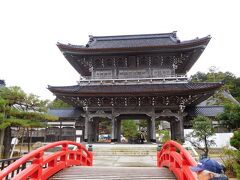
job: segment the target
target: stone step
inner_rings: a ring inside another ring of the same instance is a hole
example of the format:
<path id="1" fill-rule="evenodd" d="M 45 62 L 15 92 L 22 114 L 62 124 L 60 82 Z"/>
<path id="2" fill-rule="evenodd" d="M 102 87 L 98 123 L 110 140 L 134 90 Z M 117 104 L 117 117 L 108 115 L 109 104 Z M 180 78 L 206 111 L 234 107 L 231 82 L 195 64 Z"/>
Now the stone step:
<path id="1" fill-rule="evenodd" d="M 153 146 L 145 145 L 147 146 L 141 145 L 142 146 L 136 145 L 123 145 L 125 146 L 117 145 L 113 145 L 107 146 L 109 145 L 103 146 L 97 146 L 93 145 L 92 151 L 94 156 L 142 156 L 140 155 L 149 156 L 156 156 L 157 152 L 157 149 L 155 145 Z"/>
<path id="2" fill-rule="evenodd" d="M 131 152 L 127 153 L 115 152 L 111 152 L 105 153 L 107 152 L 103 152 L 101 153 L 93 153 L 94 156 L 157 156 L 157 154 L 155 153 L 137 153 Z"/>
<path id="3" fill-rule="evenodd" d="M 96 151 L 107 150 L 105 151 L 110 150 L 116 150 L 127 151 L 131 150 L 140 151 L 155 151 L 158 149 L 154 148 L 130 148 L 132 147 L 128 148 L 95 148 L 95 147 L 92 149 Z"/>

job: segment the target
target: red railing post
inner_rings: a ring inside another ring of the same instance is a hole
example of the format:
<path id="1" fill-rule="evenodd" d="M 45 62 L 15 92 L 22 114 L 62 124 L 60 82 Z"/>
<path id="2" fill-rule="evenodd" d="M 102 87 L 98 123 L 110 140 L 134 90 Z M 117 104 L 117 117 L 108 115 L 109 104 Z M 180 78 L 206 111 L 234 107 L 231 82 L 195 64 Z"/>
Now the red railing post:
<path id="1" fill-rule="evenodd" d="M 77 153 L 78 151 L 76 159 L 78 162 L 79 160 L 79 164 L 82 160 L 82 151 L 83 151 L 81 147 L 82 146 L 78 146 L 77 149 Z"/>
<path id="2" fill-rule="evenodd" d="M 183 180 L 195 180 L 196 178 L 196 173 L 192 172 L 191 171 L 189 167 L 191 166 L 195 166 L 197 164 L 196 162 L 191 156 L 188 151 L 184 149 L 181 145 L 176 142 L 171 140 L 171 141 L 166 142 L 163 146 L 161 151 L 157 153 L 157 163 L 159 167 L 164 166 L 169 168 L 175 175 L 178 179 Z"/>
<path id="3" fill-rule="evenodd" d="M 62 149 L 61 150 L 65 153 L 60 157 L 60 161 L 63 162 L 64 162 L 66 168 L 68 165 L 68 143 L 63 143 L 62 145 Z"/>
<path id="4" fill-rule="evenodd" d="M 93 164 L 93 156 L 92 152 L 89 152 L 89 156 L 88 160 L 89 164 L 87 165 L 92 166 Z"/>
<path id="5" fill-rule="evenodd" d="M 38 167 L 36 171 L 31 175 L 30 174 L 30 178 L 36 179 L 40 179 L 42 174 L 43 164 L 43 153 L 44 155 L 43 151 L 40 151 L 39 153 L 34 156 L 34 161 L 33 159 L 32 165 L 38 165 Z"/>
<path id="6" fill-rule="evenodd" d="M 172 168 L 174 169 L 175 167 L 175 162 L 174 157 L 171 155 L 173 151 L 174 153 L 176 150 L 174 145 L 170 144 L 166 147 L 168 147 L 169 155 L 170 156 L 169 159 L 169 168 L 173 169 Z"/>

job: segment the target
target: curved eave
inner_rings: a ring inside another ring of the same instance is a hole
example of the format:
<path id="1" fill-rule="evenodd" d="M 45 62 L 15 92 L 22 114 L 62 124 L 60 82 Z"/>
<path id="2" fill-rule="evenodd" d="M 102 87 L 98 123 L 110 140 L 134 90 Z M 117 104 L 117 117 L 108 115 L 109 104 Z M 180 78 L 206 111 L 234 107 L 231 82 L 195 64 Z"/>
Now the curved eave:
<path id="1" fill-rule="evenodd" d="M 187 83 L 184 85 L 180 83 L 181 84 L 167 84 L 133 85 L 107 85 L 85 86 L 67 86 L 57 87 L 49 86 L 48 89 L 53 93 L 58 96 L 58 95 L 65 96 L 91 97 L 94 96 L 144 96 L 149 95 L 147 96 L 156 95 L 182 95 L 204 93 L 210 92 L 214 93 L 215 90 L 219 89 L 222 85 L 222 83 Z"/>
<path id="2" fill-rule="evenodd" d="M 202 48 L 204 49 L 209 42 L 211 38 L 211 36 L 206 36 L 206 37 L 198 39 L 191 40 L 169 45 L 150 46 L 134 47 L 114 48 L 89 48 L 84 46 L 66 45 L 68 44 L 57 43 L 58 48 L 59 48 L 62 53 L 70 53 L 82 55 L 105 54 L 111 54 L 118 53 L 116 54 L 122 53 L 141 52 L 168 52 L 185 50 L 189 50 L 197 48 Z"/>

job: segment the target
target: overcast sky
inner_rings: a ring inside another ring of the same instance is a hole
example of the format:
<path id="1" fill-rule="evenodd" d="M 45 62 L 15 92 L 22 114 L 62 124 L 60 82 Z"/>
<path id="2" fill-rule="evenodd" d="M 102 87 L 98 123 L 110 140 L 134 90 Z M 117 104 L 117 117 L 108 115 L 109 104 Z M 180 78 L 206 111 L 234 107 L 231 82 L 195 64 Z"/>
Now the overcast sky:
<path id="1" fill-rule="evenodd" d="M 140 0 L 97 0 L 93 1 L 89 0 L 84 1 L 78 0 L 0 0 L 0 78 L 6 81 L 7 86 L 11 86 L 15 85 L 20 86 L 25 92 L 37 94 L 43 99 L 48 99 L 53 100 L 54 96 L 46 89 L 47 85 L 75 85 L 80 76 L 67 61 L 59 50 L 56 45 L 57 42 L 84 45 L 88 42 L 88 36 L 92 35 L 96 36 L 159 33 L 163 33 L 176 31 L 180 40 L 189 40 L 198 37 L 204 37 L 211 34 L 212 39 L 202 55 L 188 74 L 189 76 L 197 71 L 207 72 L 210 66 L 215 66 L 221 71 L 229 71 L 233 73 L 237 76 L 240 76 L 240 61 L 239 57 L 240 47 L 240 19 L 239 0 L 230 0 L 226 1 L 216 0 L 166 0 L 148 0 L 144 1 Z"/>

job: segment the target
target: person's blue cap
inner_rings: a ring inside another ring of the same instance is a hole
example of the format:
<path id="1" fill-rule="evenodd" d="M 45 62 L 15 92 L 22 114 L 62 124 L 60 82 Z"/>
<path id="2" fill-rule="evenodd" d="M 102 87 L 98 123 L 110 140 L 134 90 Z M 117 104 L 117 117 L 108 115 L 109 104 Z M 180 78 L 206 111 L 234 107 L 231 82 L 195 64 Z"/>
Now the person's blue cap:
<path id="1" fill-rule="evenodd" d="M 197 166 L 192 166 L 190 167 L 191 171 L 196 172 L 202 171 L 205 170 L 220 174 L 223 172 L 223 168 L 222 165 L 221 165 L 216 161 L 212 159 L 206 158 L 205 158 L 201 160 L 200 161 Z"/>

